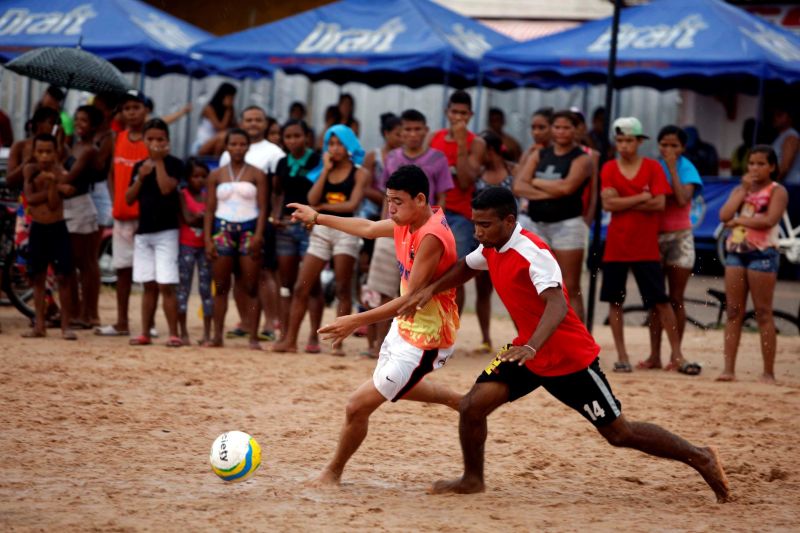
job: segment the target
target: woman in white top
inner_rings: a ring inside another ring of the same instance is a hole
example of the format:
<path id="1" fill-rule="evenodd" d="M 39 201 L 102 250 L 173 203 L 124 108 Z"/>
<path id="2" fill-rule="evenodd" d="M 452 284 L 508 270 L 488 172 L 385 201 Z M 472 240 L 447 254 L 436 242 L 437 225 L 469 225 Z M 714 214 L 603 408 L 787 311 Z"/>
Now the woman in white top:
<path id="1" fill-rule="evenodd" d="M 778 108 L 773 112 L 773 125 L 775 129 L 779 134 L 773 142 L 772 147 L 776 154 L 778 159 L 778 181 L 783 183 L 800 184 L 800 135 L 797 130 L 793 128 L 791 115 L 787 110 Z"/>
<path id="2" fill-rule="evenodd" d="M 258 313 L 257 293 L 266 216 L 266 202 L 267 188 L 266 177 L 261 170 L 245 162 L 245 156 L 249 147 L 249 137 L 244 130 L 234 128 L 226 135 L 226 148 L 230 156 L 230 163 L 211 172 L 207 186 L 207 204 L 204 223 L 207 255 L 212 262 L 213 275 L 216 291 L 214 298 L 214 335 L 211 346 L 223 346 L 222 336 L 227 308 L 231 276 L 234 272 L 251 302 L 247 309 Z M 243 323 L 252 324 L 250 335 L 250 348 L 260 349 L 257 329 L 258 321 L 257 316 L 241 317 Z M 234 269 L 234 262 L 238 259 L 238 269 Z"/>
<path id="3" fill-rule="evenodd" d="M 200 155 L 209 155 L 200 153 L 203 146 L 218 134 L 236 125 L 236 114 L 234 108 L 234 100 L 237 90 L 235 86 L 226 82 L 219 86 L 209 103 L 203 108 L 200 122 L 192 149 L 192 153 Z"/>

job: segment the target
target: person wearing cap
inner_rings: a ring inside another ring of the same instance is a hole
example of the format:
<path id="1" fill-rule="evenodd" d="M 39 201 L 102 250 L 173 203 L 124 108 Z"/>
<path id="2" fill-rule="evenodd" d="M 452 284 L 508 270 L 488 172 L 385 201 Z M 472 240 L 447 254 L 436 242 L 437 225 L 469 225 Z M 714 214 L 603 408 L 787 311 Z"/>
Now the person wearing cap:
<path id="1" fill-rule="evenodd" d="M 115 324 L 96 327 L 95 334 L 103 336 L 129 336 L 128 307 L 132 283 L 133 267 L 134 237 L 138 229 L 139 211 L 139 202 L 133 202 L 129 205 L 126 199 L 126 193 L 130 185 L 134 166 L 139 162 L 149 157 L 149 151 L 143 140 L 143 128 L 147 117 L 146 98 L 140 91 L 131 90 L 124 95 L 120 104 L 122 117 L 127 128 L 117 135 L 114 148 L 113 162 L 108 180 L 109 189 L 112 201 L 113 228 L 112 245 L 112 265 L 116 269 L 117 319 Z"/>
<path id="2" fill-rule="evenodd" d="M 619 359 L 614 365 L 614 372 L 631 372 L 632 368 L 624 343 L 622 306 L 625 300 L 628 271 L 632 270 L 645 308 L 654 308 L 667 335 L 672 350 L 671 359 L 665 368 L 693 375 L 699 374 L 699 366 L 684 360 L 681 350 L 675 315 L 666 292 L 658 241 L 658 235 L 667 195 L 672 192 L 661 165 L 656 160 L 643 157 L 637 152 L 646 136 L 638 119 L 634 117 L 622 117 L 612 123 L 618 158 L 604 164 L 601 173 L 601 197 L 603 209 L 611 212 L 611 221 L 608 228 L 602 266 L 603 278 L 600 299 L 610 304 L 609 321 Z"/>

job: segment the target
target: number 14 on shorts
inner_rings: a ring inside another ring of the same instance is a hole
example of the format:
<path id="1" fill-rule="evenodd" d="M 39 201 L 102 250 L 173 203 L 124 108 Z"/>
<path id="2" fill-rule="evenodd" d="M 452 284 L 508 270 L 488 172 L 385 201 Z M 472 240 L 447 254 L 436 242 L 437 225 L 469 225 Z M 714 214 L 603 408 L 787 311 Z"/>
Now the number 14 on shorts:
<path id="1" fill-rule="evenodd" d="M 583 409 L 588 415 L 591 420 L 595 421 L 599 418 L 605 418 L 605 410 L 599 405 L 598 401 L 593 401 L 591 405 L 587 404 L 584 404 Z"/>

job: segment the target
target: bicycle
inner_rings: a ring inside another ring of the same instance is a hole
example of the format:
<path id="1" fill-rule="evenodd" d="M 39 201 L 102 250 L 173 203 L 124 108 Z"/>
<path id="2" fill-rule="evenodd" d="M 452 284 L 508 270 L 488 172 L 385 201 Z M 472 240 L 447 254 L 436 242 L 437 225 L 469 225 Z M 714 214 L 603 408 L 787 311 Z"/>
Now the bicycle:
<path id="1" fill-rule="evenodd" d="M 720 290 L 709 288 L 706 292 L 708 297 L 704 300 L 692 298 L 684 298 L 687 323 L 703 331 L 723 328 L 725 324 L 724 320 L 727 303 L 726 294 Z M 800 304 L 796 316 L 781 310 L 773 310 L 773 316 L 777 333 L 783 335 L 800 335 Z M 649 327 L 650 311 L 642 305 L 623 306 L 623 319 L 626 326 Z M 753 331 L 758 331 L 758 325 L 755 314 L 755 310 L 748 310 L 744 316 L 744 328 Z M 707 314 L 710 309 L 715 315 L 713 320 L 705 321 L 696 318 L 701 312 Z M 609 325 L 607 317 L 604 325 Z"/>

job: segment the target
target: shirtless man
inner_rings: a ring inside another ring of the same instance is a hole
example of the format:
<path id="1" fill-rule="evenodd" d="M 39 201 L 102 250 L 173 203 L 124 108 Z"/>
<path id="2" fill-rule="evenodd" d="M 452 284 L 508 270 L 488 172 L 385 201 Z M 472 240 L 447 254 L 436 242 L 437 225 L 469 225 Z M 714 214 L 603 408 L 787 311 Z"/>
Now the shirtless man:
<path id="1" fill-rule="evenodd" d="M 390 219 L 375 222 L 363 219 L 320 214 L 304 204 L 288 204 L 294 209 L 293 218 L 309 225 L 320 224 L 364 238 L 393 237 L 401 273 L 401 296 L 381 306 L 359 314 L 340 316 L 333 323 L 318 330 L 324 339 L 339 343 L 359 327 L 393 318 L 391 328 L 382 345 L 374 374 L 351 395 L 346 408 L 346 418 L 334 457 L 312 483 L 318 485 L 338 484 L 345 465 L 366 437 L 370 415 L 388 400 L 394 402 L 400 399 L 442 404 L 457 409 L 462 396 L 447 387 L 422 379 L 425 375 L 443 366 L 451 355 L 459 322 L 454 288 L 434 294 L 413 318 L 394 318 L 410 294 L 442 276 L 456 261 L 455 241 L 440 208 L 431 208 L 428 201 L 429 189 L 428 178 L 418 166 L 408 165 L 399 168 L 386 182 L 386 197 Z"/>
<path id="2" fill-rule="evenodd" d="M 488 270 L 497 293 L 505 305 L 518 329 L 518 335 L 487 367 L 461 402 L 459 432 L 464 462 L 464 475 L 454 480 L 436 482 L 430 491 L 434 493 L 476 493 L 484 490 L 484 448 L 487 435 L 487 416 L 503 404 L 518 399 L 541 387 L 585 417 L 611 445 L 636 449 L 650 455 L 681 461 L 698 471 L 714 492 L 719 503 L 729 500 L 729 486 L 715 449 L 698 447 L 654 424 L 626 420 L 599 365 L 599 347 L 568 303 L 559 267 L 552 253 L 542 240 L 518 225 L 515 199 L 510 191 L 498 187 L 485 190 L 472 201 L 472 217 L 480 246 L 431 285 L 407 298 L 399 312 L 403 316 L 425 306 L 433 294 L 461 285 L 483 270 Z"/>

